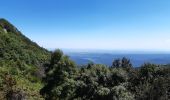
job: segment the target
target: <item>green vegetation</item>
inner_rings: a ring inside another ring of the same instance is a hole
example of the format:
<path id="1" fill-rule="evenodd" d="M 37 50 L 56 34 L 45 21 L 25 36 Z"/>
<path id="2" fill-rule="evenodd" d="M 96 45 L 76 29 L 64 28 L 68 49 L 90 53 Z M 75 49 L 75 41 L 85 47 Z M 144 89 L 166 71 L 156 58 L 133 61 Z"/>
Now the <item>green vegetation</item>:
<path id="1" fill-rule="evenodd" d="M 56 50 L 52 55 L 51 62 L 47 68 L 47 72 L 44 81 L 45 81 L 45 85 L 40 92 L 46 100 L 168 100 L 170 95 L 170 66 L 160 66 L 152 64 L 145 64 L 140 68 L 137 69 L 133 68 L 130 62 L 127 58 L 118 59 L 113 61 L 113 65 L 111 67 L 104 65 L 91 63 L 86 66 L 79 68 L 60 51 Z"/>
<path id="2" fill-rule="evenodd" d="M 56 50 L 52 53 L 40 47 L 35 43 L 30 40 L 23 35 L 12 25 L 4 19 L 0 19 L 0 100 L 64 100 L 170 100 L 170 65 L 166 65 L 145 64 L 139 68 L 134 68 L 131 63 L 129 59 L 125 58 L 113 60 L 112 66 L 108 66 L 100 64 L 89 63 L 89 64 L 82 67 L 78 67 L 68 56 L 64 55 L 61 50 Z"/>
<path id="3" fill-rule="evenodd" d="M 30 40 L 23 35 L 12 25 L 7 21 L 4 19 L 0 19 L 0 100 L 7 98 L 13 97 L 14 98 L 14 95 L 20 95 L 25 98 L 29 100 L 41 99 L 41 95 L 39 95 L 39 91 L 42 87 L 43 85 L 41 82 L 41 78 L 44 74 L 43 73 L 43 65 L 47 62 L 49 61 L 50 56 L 50 52 L 47 51 L 47 50 L 40 47 L 35 43 Z M 17 98 L 19 97 L 15 96 Z"/>

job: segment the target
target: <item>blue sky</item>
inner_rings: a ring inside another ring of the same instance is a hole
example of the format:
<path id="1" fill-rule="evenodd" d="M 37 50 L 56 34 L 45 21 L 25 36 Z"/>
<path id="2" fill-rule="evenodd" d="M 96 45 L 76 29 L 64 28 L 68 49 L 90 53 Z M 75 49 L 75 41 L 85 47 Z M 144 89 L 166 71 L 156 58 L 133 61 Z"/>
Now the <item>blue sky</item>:
<path id="1" fill-rule="evenodd" d="M 165 51 L 170 51 L 170 0 L 1 0 L 0 9 L 0 17 L 8 20 L 16 26 L 23 34 L 27 36 L 32 40 L 42 46 L 46 48 L 59 48 L 82 49 L 97 49 L 120 50 L 126 50 Z"/>

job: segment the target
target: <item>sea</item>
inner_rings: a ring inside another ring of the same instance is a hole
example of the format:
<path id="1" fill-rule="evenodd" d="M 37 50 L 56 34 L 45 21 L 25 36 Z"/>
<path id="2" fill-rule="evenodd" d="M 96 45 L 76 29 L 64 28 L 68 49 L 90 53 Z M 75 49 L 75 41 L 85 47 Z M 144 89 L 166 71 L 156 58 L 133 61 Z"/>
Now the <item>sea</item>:
<path id="1" fill-rule="evenodd" d="M 170 64 L 170 53 L 143 53 L 131 52 L 127 53 L 129 52 L 124 53 L 116 52 L 78 52 L 74 51 L 76 52 L 63 52 L 67 55 L 78 65 L 85 65 L 89 63 L 90 62 L 92 62 L 96 64 L 104 64 L 110 66 L 111 66 L 113 61 L 116 59 L 120 59 L 124 57 L 129 58 L 131 62 L 134 67 L 139 67 L 143 65 L 145 63 L 162 64 L 160 65 Z"/>

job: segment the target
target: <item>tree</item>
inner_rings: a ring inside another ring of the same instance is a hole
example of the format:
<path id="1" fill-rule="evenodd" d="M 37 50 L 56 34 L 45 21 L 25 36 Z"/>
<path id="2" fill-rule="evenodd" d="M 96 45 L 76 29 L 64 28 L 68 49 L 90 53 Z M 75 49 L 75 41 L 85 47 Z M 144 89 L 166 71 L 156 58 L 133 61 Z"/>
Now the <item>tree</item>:
<path id="1" fill-rule="evenodd" d="M 112 68 L 123 68 L 128 69 L 132 68 L 132 64 L 131 64 L 130 60 L 124 57 L 121 59 L 115 59 L 112 64 Z"/>
<path id="2" fill-rule="evenodd" d="M 76 83 L 74 79 L 75 75 L 77 71 L 77 70 L 73 61 L 70 60 L 68 56 L 63 55 L 62 51 L 58 50 L 57 50 L 53 52 L 51 58 L 51 62 L 48 70 L 46 74 L 47 74 L 46 78 L 45 79 L 45 83 L 46 85 L 41 89 L 40 93 L 44 96 L 46 100 L 50 100 L 65 99 L 69 99 L 73 97 L 74 95 L 75 87 L 75 83 Z"/>
<path id="3" fill-rule="evenodd" d="M 134 97 L 129 91 L 128 92 L 124 86 L 118 85 L 120 86 L 116 86 L 111 89 L 112 99 L 113 100 L 134 100 Z"/>
<path id="4" fill-rule="evenodd" d="M 158 66 L 154 64 L 147 63 L 143 65 L 140 70 L 140 77 L 145 78 L 143 79 L 149 80 L 153 79 L 156 73 L 156 68 L 157 70 Z"/>
<path id="5" fill-rule="evenodd" d="M 131 64 L 130 60 L 124 57 L 123 57 L 121 61 L 121 67 L 129 69 L 130 68 L 132 68 L 132 64 Z"/>
<path id="6" fill-rule="evenodd" d="M 119 59 L 117 59 L 113 61 L 112 66 L 113 68 L 117 68 L 121 67 L 121 60 Z"/>

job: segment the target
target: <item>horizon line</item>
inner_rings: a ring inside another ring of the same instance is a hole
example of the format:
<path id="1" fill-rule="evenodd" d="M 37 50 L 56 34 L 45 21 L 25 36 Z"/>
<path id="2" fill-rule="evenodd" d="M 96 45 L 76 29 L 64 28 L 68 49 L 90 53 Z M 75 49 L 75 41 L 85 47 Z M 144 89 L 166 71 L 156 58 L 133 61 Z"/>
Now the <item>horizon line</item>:
<path id="1" fill-rule="evenodd" d="M 154 50 L 140 49 L 142 50 L 135 49 L 137 50 L 133 49 L 128 49 L 130 50 L 126 49 L 100 49 L 96 48 L 98 49 L 90 48 L 45 48 L 50 51 L 55 51 L 53 50 L 59 49 L 63 51 L 64 52 L 92 52 L 101 53 L 99 52 L 104 53 L 108 53 L 106 52 L 111 53 L 158 53 L 165 54 L 169 53 L 170 55 L 170 50 Z"/>

